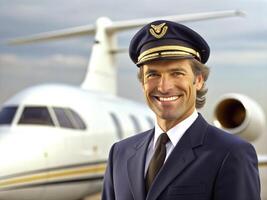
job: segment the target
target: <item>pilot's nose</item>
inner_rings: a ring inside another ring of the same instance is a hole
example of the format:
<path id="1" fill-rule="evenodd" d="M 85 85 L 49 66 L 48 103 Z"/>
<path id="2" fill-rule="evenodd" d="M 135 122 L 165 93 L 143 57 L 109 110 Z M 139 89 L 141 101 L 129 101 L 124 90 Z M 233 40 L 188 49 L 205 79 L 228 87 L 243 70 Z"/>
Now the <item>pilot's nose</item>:
<path id="1" fill-rule="evenodd" d="M 161 76 L 161 77 L 158 83 L 158 91 L 162 93 L 167 93 L 172 89 L 174 85 L 170 78 L 166 75 L 165 75 Z"/>

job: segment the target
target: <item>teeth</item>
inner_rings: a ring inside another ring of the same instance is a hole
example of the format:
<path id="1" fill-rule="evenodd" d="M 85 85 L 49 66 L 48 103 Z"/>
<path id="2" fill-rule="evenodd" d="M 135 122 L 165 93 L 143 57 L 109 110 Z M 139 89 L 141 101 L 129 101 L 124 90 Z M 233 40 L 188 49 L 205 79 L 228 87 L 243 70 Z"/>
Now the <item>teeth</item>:
<path id="1" fill-rule="evenodd" d="M 159 100 L 162 101 L 173 101 L 179 98 L 177 97 L 179 96 L 174 96 L 170 97 L 159 97 Z"/>

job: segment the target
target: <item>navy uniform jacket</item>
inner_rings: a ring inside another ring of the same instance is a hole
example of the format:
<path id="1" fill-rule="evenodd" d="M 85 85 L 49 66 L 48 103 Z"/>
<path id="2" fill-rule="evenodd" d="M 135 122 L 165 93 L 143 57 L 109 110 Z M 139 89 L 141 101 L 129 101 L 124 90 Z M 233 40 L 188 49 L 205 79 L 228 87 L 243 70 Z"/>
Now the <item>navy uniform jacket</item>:
<path id="1" fill-rule="evenodd" d="M 197 119 L 186 132 L 175 147 L 156 177 L 148 193 L 145 192 L 144 171 L 147 148 L 154 133 L 153 129 L 126 139 L 115 144 L 111 147 L 108 163 L 104 180 L 104 186 L 102 196 L 102 200 L 260 200 L 260 185 L 257 162 L 257 156 L 253 146 L 235 136 L 229 134 L 208 124 L 200 114 Z"/>

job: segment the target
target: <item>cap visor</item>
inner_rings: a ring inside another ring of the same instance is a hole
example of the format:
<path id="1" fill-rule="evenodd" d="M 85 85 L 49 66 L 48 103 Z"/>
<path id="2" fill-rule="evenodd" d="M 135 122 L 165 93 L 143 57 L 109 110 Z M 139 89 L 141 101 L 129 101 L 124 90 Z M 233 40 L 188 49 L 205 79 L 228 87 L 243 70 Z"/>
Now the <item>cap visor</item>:
<path id="1" fill-rule="evenodd" d="M 154 58 L 140 62 L 136 63 L 136 64 L 139 68 L 142 65 L 147 64 L 152 62 L 168 60 L 176 60 L 187 59 L 191 59 L 195 57 L 191 55 L 184 55 L 182 56 L 176 56 L 160 57 Z"/>

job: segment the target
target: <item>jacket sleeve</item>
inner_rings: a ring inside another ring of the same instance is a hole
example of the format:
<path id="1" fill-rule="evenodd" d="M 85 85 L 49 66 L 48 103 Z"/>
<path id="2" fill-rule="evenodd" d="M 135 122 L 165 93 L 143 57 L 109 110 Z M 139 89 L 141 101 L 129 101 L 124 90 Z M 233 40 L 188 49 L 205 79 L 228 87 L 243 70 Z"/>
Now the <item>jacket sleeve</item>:
<path id="1" fill-rule="evenodd" d="M 103 187 L 102 192 L 102 200 L 115 200 L 114 186 L 113 183 L 113 155 L 115 144 L 111 147 L 110 153 L 109 151 L 109 156 L 107 165 L 106 170 L 104 177 Z"/>
<path id="2" fill-rule="evenodd" d="M 214 200 L 260 200 L 260 182 L 258 170 L 258 164 L 257 155 L 254 148 L 251 144 L 245 142 L 237 145 L 233 145 L 233 148 L 228 153 L 224 159 L 222 164 L 216 181 L 214 193 Z"/>

